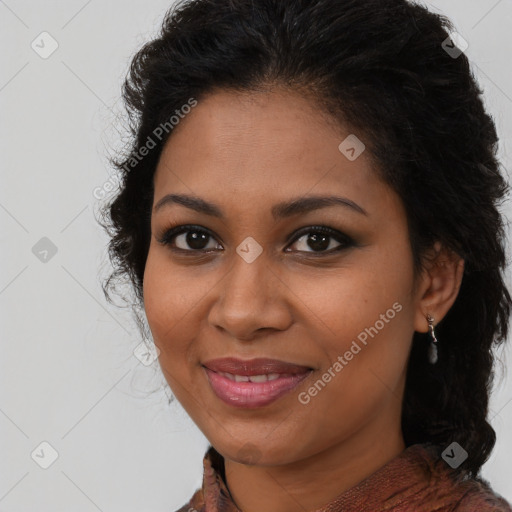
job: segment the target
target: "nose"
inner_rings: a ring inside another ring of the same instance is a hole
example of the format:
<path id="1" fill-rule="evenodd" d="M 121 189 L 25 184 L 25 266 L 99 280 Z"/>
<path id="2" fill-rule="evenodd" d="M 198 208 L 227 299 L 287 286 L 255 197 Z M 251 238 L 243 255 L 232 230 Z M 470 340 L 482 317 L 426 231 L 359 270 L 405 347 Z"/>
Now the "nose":
<path id="1" fill-rule="evenodd" d="M 234 264 L 218 285 L 218 295 L 210 310 L 208 318 L 210 324 L 239 340 L 250 341 L 262 334 L 266 335 L 270 331 L 286 330 L 292 322 L 292 318 L 289 301 L 290 291 L 277 274 L 276 270 L 271 268 L 263 254 L 250 264 L 236 254 L 234 258 Z"/>

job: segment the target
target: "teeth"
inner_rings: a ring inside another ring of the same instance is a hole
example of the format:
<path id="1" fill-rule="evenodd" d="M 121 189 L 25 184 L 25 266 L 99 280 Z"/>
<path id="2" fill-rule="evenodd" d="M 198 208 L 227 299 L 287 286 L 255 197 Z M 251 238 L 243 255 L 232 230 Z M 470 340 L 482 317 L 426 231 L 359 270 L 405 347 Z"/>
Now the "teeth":
<path id="1" fill-rule="evenodd" d="M 231 374 L 224 372 L 217 372 L 221 375 L 233 381 L 235 381 L 235 376 Z"/>
<path id="2" fill-rule="evenodd" d="M 217 372 L 221 375 L 233 381 L 238 382 L 249 382 L 259 383 L 263 382 L 276 380 L 280 377 L 279 373 L 264 374 L 251 376 L 237 375 L 232 374 L 225 372 Z"/>
<path id="3" fill-rule="evenodd" d="M 249 379 L 250 381 L 256 383 L 265 382 L 268 380 L 268 376 L 266 375 L 252 375 L 254 376 L 250 376 Z"/>

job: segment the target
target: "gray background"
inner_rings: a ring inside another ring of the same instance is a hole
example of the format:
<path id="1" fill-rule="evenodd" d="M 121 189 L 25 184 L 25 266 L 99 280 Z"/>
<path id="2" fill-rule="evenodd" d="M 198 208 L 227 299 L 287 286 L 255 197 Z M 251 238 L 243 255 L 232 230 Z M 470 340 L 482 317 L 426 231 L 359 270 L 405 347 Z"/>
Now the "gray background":
<path id="1" fill-rule="evenodd" d="M 155 33 L 171 0 L 50 1 L 0 0 L 1 68 L 0 72 L 1 144 L 0 234 L 2 245 L 0 268 L 1 359 L 0 364 L 0 512 L 43 512 L 71 510 L 75 512 L 173 512 L 186 502 L 201 482 L 202 458 L 207 442 L 177 403 L 170 406 L 157 362 L 147 366 L 133 354 L 141 339 L 129 312 L 106 304 L 99 282 L 109 271 L 105 250 L 107 240 L 93 216 L 99 205 L 93 190 L 104 186 L 111 172 L 105 159 L 108 151 L 119 146 L 120 87 L 132 54 Z M 486 105 L 496 122 L 501 137 L 500 154 L 505 169 L 511 170 L 512 100 L 511 50 L 512 0 L 445 0 L 425 3 L 433 10 L 448 15 L 469 45 L 466 53 L 485 92 Z M 512 388 L 512 374 L 505 379 L 500 367 L 490 415 L 498 436 L 497 445 L 482 474 L 497 491 L 512 502 Z M 52 40 L 40 34 L 46 30 L 58 44 L 58 50 L 45 59 L 30 46 L 34 40 L 39 52 L 50 51 Z M 510 370 L 511 349 L 499 356 Z M 52 448 L 58 457 L 46 470 L 40 466 L 51 462 Z M 510 219 L 510 200 L 503 209 Z"/>

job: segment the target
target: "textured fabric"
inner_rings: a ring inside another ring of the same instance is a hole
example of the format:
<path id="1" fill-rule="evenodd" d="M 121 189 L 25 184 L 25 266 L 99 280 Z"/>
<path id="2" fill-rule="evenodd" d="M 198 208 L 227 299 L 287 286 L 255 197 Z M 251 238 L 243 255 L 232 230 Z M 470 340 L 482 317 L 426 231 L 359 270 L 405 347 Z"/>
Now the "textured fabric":
<path id="1" fill-rule="evenodd" d="M 505 500 L 494 493 L 485 481 L 465 478 L 458 472 L 452 469 L 438 456 L 438 452 L 434 446 L 417 444 L 409 447 L 383 467 L 355 486 L 341 494 L 331 502 L 312 512 L 447 512 L 512 512 L 512 508 Z M 197 490 L 189 502 L 176 512 L 240 512 L 232 500 L 224 479 L 224 470 L 223 459 L 211 446 L 203 459 L 204 472 L 202 488 Z"/>

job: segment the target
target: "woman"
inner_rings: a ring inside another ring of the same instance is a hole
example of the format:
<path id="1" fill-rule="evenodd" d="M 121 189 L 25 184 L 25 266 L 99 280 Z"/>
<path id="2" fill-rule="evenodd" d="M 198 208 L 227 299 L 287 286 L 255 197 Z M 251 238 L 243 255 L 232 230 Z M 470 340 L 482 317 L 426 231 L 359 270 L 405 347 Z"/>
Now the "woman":
<path id="1" fill-rule="evenodd" d="M 484 110 L 481 94 L 449 20 L 403 0 L 192 0 L 168 12 L 159 37 L 144 46 L 134 58 L 123 90 L 134 132 L 129 152 L 114 162 L 122 175 L 121 190 L 105 211 L 115 272 L 105 284 L 106 293 L 123 274 L 129 277 L 160 354 L 159 364 L 175 396 L 212 444 L 204 458 L 204 484 L 180 511 L 298 512 L 303 511 L 512 511 L 478 474 L 495 444 L 495 434 L 487 419 L 494 346 L 507 338 L 511 298 L 502 278 L 505 264 L 503 221 L 497 207 L 508 189 L 496 158 L 497 133 L 492 119 Z"/>

